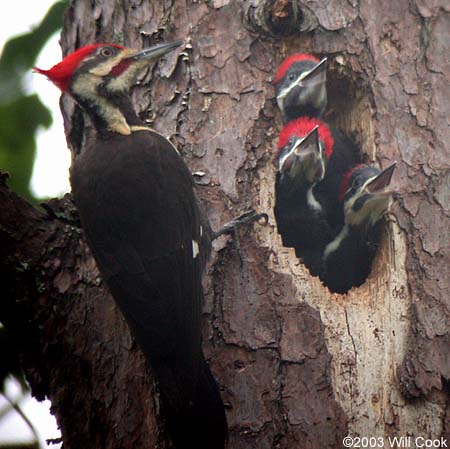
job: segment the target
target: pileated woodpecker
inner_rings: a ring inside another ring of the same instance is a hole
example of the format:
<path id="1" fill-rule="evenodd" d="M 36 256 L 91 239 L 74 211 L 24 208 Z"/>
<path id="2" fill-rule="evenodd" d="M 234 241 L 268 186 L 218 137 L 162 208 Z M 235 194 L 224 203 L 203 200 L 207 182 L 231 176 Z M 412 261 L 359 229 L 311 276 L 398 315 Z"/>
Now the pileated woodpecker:
<path id="1" fill-rule="evenodd" d="M 334 141 L 328 126 L 316 119 L 303 117 L 291 122 L 283 128 L 280 134 L 278 144 L 279 149 L 276 158 L 278 165 L 275 188 L 276 200 L 274 210 L 279 232 L 282 238 L 284 246 L 295 248 L 297 256 L 301 258 L 313 274 L 317 275 L 323 249 L 331 237 L 331 230 L 327 222 L 326 212 L 315 196 L 315 187 L 325 176 L 327 164 L 333 150 Z"/>
<path id="2" fill-rule="evenodd" d="M 81 153 L 74 161 L 71 170 L 72 190 L 87 240 L 104 280 L 125 317 L 158 380 L 169 432 L 177 449 L 185 448 L 222 449 L 225 445 L 227 430 L 225 412 L 218 388 L 203 355 L 201 341 L 202 270 L 210 248 L 209 229 L 196 198 L 191 174 L 177 150 L 166 138 L 146 126 L 135 112 L 129 91 L 139 73 L 154 60 L 180 46 L 181 42 L 161 44 L 138 52 L 115 44 L 96 44 L 80 48 L 49 70 L 34 69 L 50 78 L 63 92 L 70 94 L 90 116 L 96 128 L 96 136 L 87 140 Z"/>
<path id="3" fill-rule="evenodd" d="M 338 199 L 340 185 L 345 172 L 360 161 L 360 151 L 353 142 L 336 129 L 331 129 L 323 122 L 315 118 L 302 117 L 292 121 L 284 127 L 279 137 L 277 158 L 279 166 L 275 184 L 276 202 L 274 210 L 279 231 L 285 246 L 295 247 L 297 254 L 314 275 L 320 273 L 322 260 L 322 251 L 337 229 L 343 225 L 343 211 Z M 317 126 L 316 153 L 312 152 L 312 134 L 308 139 L 304 138 Z"/>
<path id="4" fill-rule="evenodd" d="M 345 223 L 335 237 L 326 247 L 323 253 L 323 262 L 324 266 L 321 278 L 332 292 L 345 293 L 354 286 L 360 286 L 370 273 L 372 263 L 375 253 L 380 241 L 381 223 L 380 219 L 391 204 L 392 191 L 388 189 L 396 164 L 394 163 L 382 171 L 375 167 L 366 165 L 358 165 L 349 170 L 343 178 L 340 191 L 341 206 L 344 211 Z"/>
<path id="5" fill-rule="evenodd" d="M 278 106 L 282 113 L 283 119 L 285 123 L 302 116 L 320 117 L 323 113 L 327 104 L 326 75 L 326 57 L 320 61 L 316 57 L 306 54 L 293 54 L 284 60 L 277 70 L 274 82 L 275 82 L 276 96 Z"/>

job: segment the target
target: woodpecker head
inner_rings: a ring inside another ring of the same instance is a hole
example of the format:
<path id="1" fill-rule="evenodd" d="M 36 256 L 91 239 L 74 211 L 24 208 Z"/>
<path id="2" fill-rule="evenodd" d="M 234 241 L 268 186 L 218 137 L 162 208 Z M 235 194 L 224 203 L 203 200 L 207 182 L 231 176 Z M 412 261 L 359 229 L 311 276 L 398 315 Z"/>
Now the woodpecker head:
<path id="1" fill-rule="evenodd" d="M 382 216 L 389 207 L 392 199 L 392 190 L 388 189 L 397 162 L 395 162 L 382 171 L 373 166 L 365 165 L 358 165 L 349 170 L 344 176 L 341 186 L 339 199 L 343 201 L 344 207 L 345 223 L 351 226 L 373 226 Z"/>
<path id="2" fill-rule="evenodd" d="M 311 185 L 323 179 L 325 173 L 327 162 L 331 155 L 333 150 L 334 140 L 328 127 L 322 122 L 316 119 L 312 119 L 307 117 L 302 117 L 287 124 L 282 130 L 279 137 L 277 159 L 279 172 L 282 180 L 288 179 L 300 184 Z"/>
<path id="3" fill-rule="evenodd" d="M 129 91 L 141 70 L 149 65 L 149 63 L 181 45 L 181 41 L 170 43 L 164 43 L 139 51 L 123 47 L 116 44 L 94 44 L 83 47 L 66 56 L 62 61 L 48 70 L 34 68 L 35 72 L 46 75 L 52 82 L 64 92 L 69 93 L 94 118 L 94 122 L 103 121 L 110 130 L 129 135 L 129 123 L 127 123 L 127 115 L 133 115 L 135 111 L 130 111 L 131 102 L 129 98 Z"/>
<path id="4" fill-rule="evenodd" d="M 275 83 L 277 103 L 286 120 L 290 120 L 294 118 L 306 115 L 321 116 L 325 110 L 327 102 L 326 79 L 326 58 L 320 60 L 311 55 L 305 54 L 294 54 L 284 60 L 277 70 L 274 82 Z"/>

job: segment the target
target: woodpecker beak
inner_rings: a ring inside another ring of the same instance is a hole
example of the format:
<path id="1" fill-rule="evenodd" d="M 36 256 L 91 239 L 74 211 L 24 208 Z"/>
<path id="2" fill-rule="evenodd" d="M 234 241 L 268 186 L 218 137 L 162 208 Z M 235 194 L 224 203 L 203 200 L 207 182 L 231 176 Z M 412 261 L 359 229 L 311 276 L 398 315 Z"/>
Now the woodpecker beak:
<path id="1" fill-rule="evenodd" d="M 298 139 L 293 149 L 294 154 L 300 157 L 300 159 L 306 159 L 316 154 L 320 153 L 319 137 L 318 132 L 318 125 L 316 125 L 304 138 Z"/>
<path id="2" fill-rule="evenodd" d="M 325 165 L 322 148 L 320 144 L 318 131 L 319 127 L 315 126 L 311 131 L 299 144 L 295 152 L 299 160 L 299 163 L 303 170 L 304 176 L 310 184 L 322 180 L 325 174 Z"/>
<path id="3" fill-rule="evenodd" d="M 106 86 L 106 90 L 113 92 L 125 92 L 129 90 L 134 83 L 140 71 L 148 67 L 151 62 L 157 59 L 182 45 L 182 40 L 168 43 L 162 43 L 146 49 L 139 51 L 126 48 L 118 56 L 115 60 L 108 61 L 105 66 L 94 67 L 89 73 L 99 76 L 111 75 L 111 77 Z"/>
<path id="4" fill-rule="evenodd" d="M 280 166 L 279 170 L 283 174 L 287 173 L 292 178 L 306 179 L 308 182 L 313 183 L 323 178 L 325 171 L 322 155 L 322 151 L 319 140 L 318 126 L 315 126 L 304 138 L 298 138 L 291 149 L 280 161 Z"/>
<path id="5" fill-rule="evenodd" d="M 183 44 L 183 41 L 179 40 L 174 42 L 166 43 L 159 44 L 149 48 L 145 49 L 127 57 L 130 59 L 141 61 L 147 61 L 159 58 L 164 55 L 177 48 Z"/>
<path id="6" fill-rule="evenodd" d="M 301 83 L 300 85 L 307 82 L 311 81 L 312 84 L 324 82 L 326 77 L 327 62 L 327 58 L 323 58 L 318 64 L 309 71 L 302 73 L 299 79 Z M 316 80 L 316 82 L 313 81 Z"/>
<path id="7" fill-rule="evenodd" d="M 386 190 L 390 183 L 397 163 L 395 162 L 389 166 L 385 169 L 378 175 L 370 180 L 365 187 L 366 192 L 373 195 L 382 196 L 388 196 L 392 195 L 392 190 Z"/>

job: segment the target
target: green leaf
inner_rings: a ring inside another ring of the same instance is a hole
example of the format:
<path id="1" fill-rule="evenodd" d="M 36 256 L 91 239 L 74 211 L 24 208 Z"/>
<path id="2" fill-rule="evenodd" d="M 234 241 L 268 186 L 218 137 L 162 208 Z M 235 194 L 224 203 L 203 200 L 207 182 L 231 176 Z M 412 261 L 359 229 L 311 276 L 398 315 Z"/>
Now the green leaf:
<path id="1" fill-rule="evenodd" d="M 29 187 L 36 149 L 35 135 L 38 128 L 41 126 L 48 128 L 52 122 L 52 118 L 50 113 L 40 100 L 38 96 L 34 95 L 22 96 L 8 104 L 0 105 L 0 168 L 10 173 L 9 184 L 13 190 L 29 200 L 34 200 Z"/>
<path id="2" fill-rule="evenodd" d="M 10 185 L 12 189 L 29 200 L 35 201 L 29 187 L 36 151 L 36 133 L 39 127 L 49 127 L 53 121 L 50 112 L 40 100 L 37 95 L 30 95 L 25 92 L 23 82 L 24 76 L 33 66 L 40 52 L 49 38 L 62 26 L 63 11 L 67 5 L 68 1 L 59 1 L 52 5 L 39 25 L 30 32 L 13 38 L 6 43 L 0 59 L 0 169 L 10 173 Z"/>

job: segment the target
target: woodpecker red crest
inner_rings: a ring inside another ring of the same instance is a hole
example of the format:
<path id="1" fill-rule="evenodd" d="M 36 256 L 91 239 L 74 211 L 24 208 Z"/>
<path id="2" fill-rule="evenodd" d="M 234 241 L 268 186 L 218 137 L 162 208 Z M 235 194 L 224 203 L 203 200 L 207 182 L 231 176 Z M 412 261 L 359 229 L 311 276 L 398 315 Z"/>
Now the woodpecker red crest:
<path id="1" fill-rule="evenodd" d="M 74 72 L 87 57 L 91 55 L 100 47 L 106 47 L 104 48 L 113 47 L 118 49 L 122 49 L 126 48 L 117 44 L 110 44 L 101 43 L 97 44 L 94 44 L 82 47 L 66 56 L 62 61 L 55 65 L 50 69 L 46 70 L 35 67 L 32 71 L 45 75 L 56 85 L 63 91 L 67 92 Z"/>
<path id="2" fill-rule="evenodd" d="M 320 61 L 316 57 L 306 54 L 294 54 L 285 59 L 278 69 L 274 81 L 276 93 L 276 100 L 283 117 L 285 123 L 303 116 L 320 117 L 323 113 L 327 104 L 326 77 L 326 65 L 327 59 L 325 58 Z"/>
<path id="3" fill-rule="evenodd" d="M 282 150 L 288 143 L 292 136 L 299 137 L 304 137 L 313 129 L 317 126 L 318 128 L 319 141 L 321 141 L 324 146 L 325 155 L 328 160 L 331 156 L 333 151 L 334 140 L 331 132 L 328 126 L 323 122 L 315 118 L 303 117 L 292 121 L 283 128 L 280 134 L 278 142 L 278 151 L 276 157 L 278 157 Z"/>
<path id="4" fill-rule="evenodd" d="M 367 165 L 364 164 L 359 164 L 349 169 L 344 175 L 342 179 L 339 192 L 339 197 L 338 197 L 340 201 L 343 201 L 344 199 L 345 194 L 349 188 L 350 184 L 350 181 L 355 172 L 362 168 L 363 168 Z"/>
<path id="5" fill-rule="evenodd" d="M 280 65 L 277 70 L 276 75 L 274 81 L 276 83 L 280 82 L 284 77 L 289 69 L 294 63 L 304 61 L 310 61 L 316 63 L 316 64 L 320 62 L 320 60 L 314 56 L 309 54 L 293 54 L 285 59 Z"/>
<path id="6" fill-rule="evenodd" d="M 46 75 L 52 82 L 65 92 L 70 94 L 77 102 L 93 119 L 96 128 L 103 127 L 123 135 L 128 135 L 132 132 L 130 126 L 135 125 L 138 121 L 129 96 L 129 92 L 138 75 L 143 69 L 148 67 L 151 61 L 155 60 L 181 45 L 181 41 L 159 44 L 143 50 L 137 50 L 114 44 L 95 44 L 83 47 L 70 54 L 49 70 L 34 68 L 35 72 Z"/>

